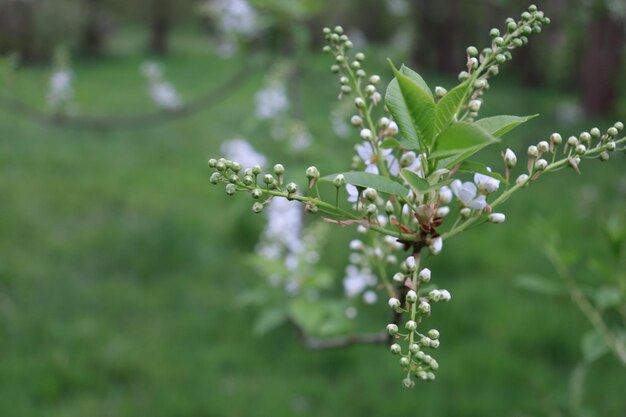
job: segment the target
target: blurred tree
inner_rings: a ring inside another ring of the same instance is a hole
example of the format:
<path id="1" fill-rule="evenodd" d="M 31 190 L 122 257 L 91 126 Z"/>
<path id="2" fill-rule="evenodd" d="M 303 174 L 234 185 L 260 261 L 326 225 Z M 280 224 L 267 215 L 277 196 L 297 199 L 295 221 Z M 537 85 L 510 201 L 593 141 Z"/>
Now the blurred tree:
<path id="1" fill-rule="evenodd" d="M 108 30 L 105 14 L 103 10 L 103 0 L 83 0 L 83 22 L 81 33 L 80 48 L 81 52 L 89 56 L 98 56 L 102 54 L 105 44 L 106 35 Z"/>
<path id="2" fill-rule="evenodd" d="M 590 114 L 603 114 L 612 111 L 618 92 L 617 82 L 621 65 L 623 61 L 626 36 L 625 15 L 609 8 L 606 0 L 595 0 L 591 6 L 590 21 L 588 25 L 580 69 L 580 77 L 584 110 Z"/>
<path id="3" fill-rule="evenodd" d="M 149 25 L 150 29 L 149 48 L 152 53 L 161 55 L 166 53 L 168 49 L 168 40 L 172 22 L 173 3 L 169 0 L 150 0 L 150 21 Z"/>

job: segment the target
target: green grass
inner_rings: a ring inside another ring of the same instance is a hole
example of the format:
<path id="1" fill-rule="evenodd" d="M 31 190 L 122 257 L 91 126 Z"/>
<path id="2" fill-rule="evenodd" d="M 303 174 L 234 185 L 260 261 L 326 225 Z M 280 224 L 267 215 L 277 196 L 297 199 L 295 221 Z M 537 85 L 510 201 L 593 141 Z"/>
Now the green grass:
<path id="1" fill-rule="evenodd" d="M 453 293 L 453 302 L 436 308 L 432 323 L 443 333 L 438 380 L 408 392 L 401 387 L 400 369 L 383 347 L 360 347 L 342 351 L 312 352 L 303 349 L 287 327 L 259 339 L 250 333 L 256 311 L 240 308 L 236 296 L 259 278 L 242 260 L 252 250 L 265 218 L 250 214 L 251 201 L 243 196 L 232 198 L 207 182 L 206 158 L 218 154 L 220 142 L 244 133 L 259 150 L 286 164 L 288 172 L 302 172 L 310 161 L 317 162 L 323 174 L 347 168 L 353 142 L 332 137 L 327 108 L 336 95 L 336 79 L 327 71 L 328 57 L 311 56 L 301 83 L 304 112 L 316 140 L 314 148 L 295 158 L 252 124 L 253 95 L 264 76 L 260 71 L 218 107 L 178 121 L 141 130 L 98 133 L 47 128 L 17 117 L 0 113 L 0 414 L 21 417 L 147 416 L 158 417 L 307 415 L 328 416 L 426 415 L 431 416 L 548 416 L 566 409 L 566 391 L 571 370 L 581 359 L 579 339 L 588 327 L 582 316 L 564 299 L 546 299 L 515 288 L 513 278 L 522 272 L 553 273 L 528 229 L 535 213 L 547 218 L 576 247 L 599 247 L 600 235 L 576 215 L 584 186 L 597 186 L 605 196 L 624 175 L 624 157 L 602 164 L 591 160 L 583 165 L 583 177 L 569 170 L 545 179 L 507 203 L 507 222 L 500 226 L 487 226 L 446 244 L 444 255 L 431 261 L 434 278 Z M 76 62 L 77 96 L 84 112 L 121 113 L 145 109 L 144 86 L 137 70 L 144 57 L 122 52 L 107 60 Z M 505 142 L 519 153 L 554 129 L 554 107 L 563 97 L 555 92 L 523 88 L 499 78 L 487 96 L 485 115 L 502 111 L 511 114 L 543 113 L 541 117 L 510 135 Z M 187 98 L 210 88 L 246 62 L 245 57 L 224 62 L 204 51 L 194 37 L 187 42 L 176 40 L 177 50 L 164 60 L 167 75 Z M 622 416 L 626 405 L 622 390 L 626 383 L 626 374 L 608 356 L 595 365 L 584 401 L 602 416 Z M 31 102 L 40 103 L 47 72 L 41 69 L 24 69 L 19 76 L 19 91 Z M 337 242 L 327 248 L 340 280 L 347 247 Z M 596 124 L 605 126 L 609 120 L 593 120 L 563 129 L 564 136 Z M 373 328 L 384 326 L 387 313 L 382 305 L 372 310 Z M 379 68 L 387 82 L 390 75 L 382 60 Z M 495 164 L 498 150 L 483 158 Z"/>

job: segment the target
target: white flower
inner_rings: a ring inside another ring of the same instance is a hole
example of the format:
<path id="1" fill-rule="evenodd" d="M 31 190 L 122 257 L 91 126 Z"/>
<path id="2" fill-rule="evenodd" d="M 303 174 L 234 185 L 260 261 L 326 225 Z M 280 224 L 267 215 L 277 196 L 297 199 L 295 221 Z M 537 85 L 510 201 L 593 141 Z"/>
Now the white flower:
<path id="1" fill-rule="evenodd" d="M 478 173 L 475 173 L 474 177 L 474 181 L 481 191 L 488 193 L 492 193 L 498 190 L 500 183 L 500 181 L 490 176 Z"/>
<path id="2" fill-rule="evenodd" d="M 243 168 L 250 168 L 255 165 L 264 166 L 266 163 L 266 157 L 255 150 L 245 139 L 237 138 L 224 142 L 221 146 L 222 153 L 229 159 L 237 162 L 241 164 Z"/>
<path id="3" fill-rule="evenodd" d="M 157 81 L 151 82 L 149 89 L 150 95 L 155 104 L 163 108 L 170 109 L 174 109 L 180 107 L 182 101 L 174 86 L 166 81 L 159 80 Z"/>
<path id="4" fill-rule="evenodd" d="M 349 246 L 351 250 L 362 250 L 364 249 L 364 245 L 362 241 L 357 239 L 355 239 L 350 242 Z"/>
<path id="5" fill-rule="evenodd" d="M 73 90 L 72 86 L 73 76 L 71 71 L 67 69 L 57 69 L 51 74 L 49 82 L 49 88 L 47 98 L 47 102 L 49 107 L 54 110 L 57 110 L 64 105 L 68 104 L 72 100 L 73 94 Z"/>
<path id="6" fill-rule="evenodd" d="M 370 285 L 375 284 L 376 279 L 367 268 L 360 269 L 354 265 L 348 265 L 346 268 L 346 274 L 343 280 L 343 286 L 346 297 L 351 298 L 361 293 Z"/>
<path id="7" fill-rule="evenodd" d="M 348 194 L 348 202 L 355 203 L 358 201 L 359 194 L 356 186 L 350 184 L 346 184 L 346 190 Z"/>
<path id="8" fill-rule="evenodd" d="M 457 179 L 452 182 L 450 187 L 455 196 L 459 199 L 463 205 L 472 208 L 480 210 L 487 206 L 486 200 L 486 196 L 481 194 L 477 195 L 478 193 L 478 188 L 474 183 L 470 182 L 466 182 L 462 183 L 461 181 Z"/>
<path id="9" fill-rule="evenodd" d="M 380 155 L 376 155 L 370 143 L 365 142 L 360 144 L 355 147 L 358 154 L 360 158 L 364 161 L 366 166 L 365 171 L 366 172 L 375 174 L 379 174 L 378 164 L 379 158 L 383 158 L 387 163 L 387 165 L 391 167 L 396 160 L 392 154 L 392 149 L 380 149 Z"/>
<path id="10" fill-rule="evenodd" d="M 278 82 L 274 82 L 269 86 L 257 92 L 255 96 L 256 107 L 255 114 L 258 119 L 263 120 L 271 119 L 283 112 L 288 108 L 289 102 L 286 92 L 285 86 Z"/>
<path id="11" fill-rule="evenodd" d="M 393 136 L 397 134 L 399 130 L 397 123 L 395 121 L 391 121 L 388 126 L 387 129 L 386 134 L 387 132 L 388 136 Z"/>

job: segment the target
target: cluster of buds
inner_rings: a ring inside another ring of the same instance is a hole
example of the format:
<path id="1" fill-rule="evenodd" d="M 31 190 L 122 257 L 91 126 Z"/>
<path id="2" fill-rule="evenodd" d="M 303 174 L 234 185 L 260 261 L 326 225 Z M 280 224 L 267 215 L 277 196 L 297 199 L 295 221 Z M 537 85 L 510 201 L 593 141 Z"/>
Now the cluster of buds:
<path id="1" fill-rule="evenodd" d="M 461 71 L 458 76 L 459 80 L 471 83 L 472 90 L 466 107 L 467 113 L 466 121 L 473 121 L 477 116 L 482 103 L 480 98 L 489 87 L 489 78 L 498 74 L 501 65 L 512 59 L 512 50 L 522 47 L 528 43 L 528 36 L 542 31 L 542 25 L 550 23 L 550 19 L 544 16 L 543 12 L 538 10 L 535 5 L 531 5 L 526 12 L 522 13 L 519 19 L 507 18 L 505 22 L 507 29 L 503 32 L 496 28 L 491 29 L 490 34 L 492 42 L 490 46 L 480 51 L 474 46 L 470 46 L 466 49 L 467 57 L 466 70 Z M 435 91 L 437 97 L 443 97 L 445 90 L 439 93 Z"/>
<path id="2" fill-rule="evenodd" d="M 403 382 L 406 387 L 413 387 L 415 383 L 413 376 L 420 380 L 429 381 L 435 379 L 435 372 L 439 367 L 438 362 L 430 355 L 425 352 L 426 349 L 437 349 L 440 345 L 438 329 L 430 329 L 424 335 L 418 331 L 418 325 L 431 314 L 431 307 L 433 303 L 450 301 L 451 297 L 449 291 L 442 289 L 428 289 L 431 278 L 431 271 L 427 268 L 420 269 L 415 257 L 410 255 L 402 264 L 402 271 L 395 274 L 393 278 L 403 290 L 404 300 L 392 296 L 388 301 L 389 307 L 394 311 L 399 322 L 403 315 L 407 317 L 401 330 L 396 322 L 388 324 L 386 330 L 395 342 L 390 347 L 391 354 L 400 356 L 399 362 L 406 372 L 406 376 Z"/>

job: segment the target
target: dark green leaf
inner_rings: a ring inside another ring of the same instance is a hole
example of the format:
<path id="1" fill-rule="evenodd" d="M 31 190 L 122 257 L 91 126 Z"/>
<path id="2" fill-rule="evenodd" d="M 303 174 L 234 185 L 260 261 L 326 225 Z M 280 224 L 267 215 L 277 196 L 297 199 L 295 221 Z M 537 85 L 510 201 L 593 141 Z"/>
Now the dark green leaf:
<path id="1" fill-rule="evenodd" d="M 431 145 L 433 138 L 435 103 L 431 95 L 426 90 L 410 77 L 395 69 L 392 64 L 395 77 L 388 86 L 385 99 L 386 105 L 398 125 L 401 137 L 400 142 L 403 147 L 409 149 L 417 149 L 424 151 Z"/>
<path id="2" fill-rule="evenodd" d="M 472 154 L 489 145 L 499 142 L 500 140 L 478 126 L 464 122 L 460 122 L 453 124 L 441 132 L 437 137 L 433 152 L 431 156 L 438 159 L 453 157 L 463 155 L 465 159 Z"/>
<path id="3" fill-rule="evenodd" d="M 346 182 L 356 186 L 373 188 L 380 192 L 404 196 L 408 194 L 409 190 L 402 185 L 386 177 L 380 175 L 358 171 L 342 172 L 341 174 L 345 177 Z M 319 180 L 324 181 L 332 181 L 339 173 L 323 177 Z"/>
<path id="4" fill-rule="evenodd" d="M 400 147 L 401 145 L 399 141 L 395 139 L 391 138 L 388 138 L 381 143 L 380 148 L 386 149 L 390 149 Z"/>
<path id="5" fill-rule="evenodd" d="M 422 77 L 416 72 L 404 65 L 401 65 L 400 72 L 416 83 L 420 88 L 432 98 L 433 94 L 430 88 Z"/>
<path id="6" fill-rule="evenodd" d="M 464 82 L 451 90 L 437 102 L 435 112 L 435 134 L 439 132 L 451 123 L 455 121 L 453 116 L 457 115 L 469 90 L 470 82 Z"/>
<path id="7" fill-rule="evenodd" d="M 504 177 L 498 173 L 489 171 L 486 165 L 475 161 L 464 160 L 459 167 L 459 171 L 473 173 L 480 173 L 489 176 L 498 180 L 504 183 L 508 183 Z"/>
<path id="8" fill-rule="evenodd" d="M 497 116 L 481 119 L 473 123 L 478 126 L 479 126 L 496 137 L 500 137 L 522 124 L 538 116 L 538 114 L 523 117 L 506 115 Z"/>

